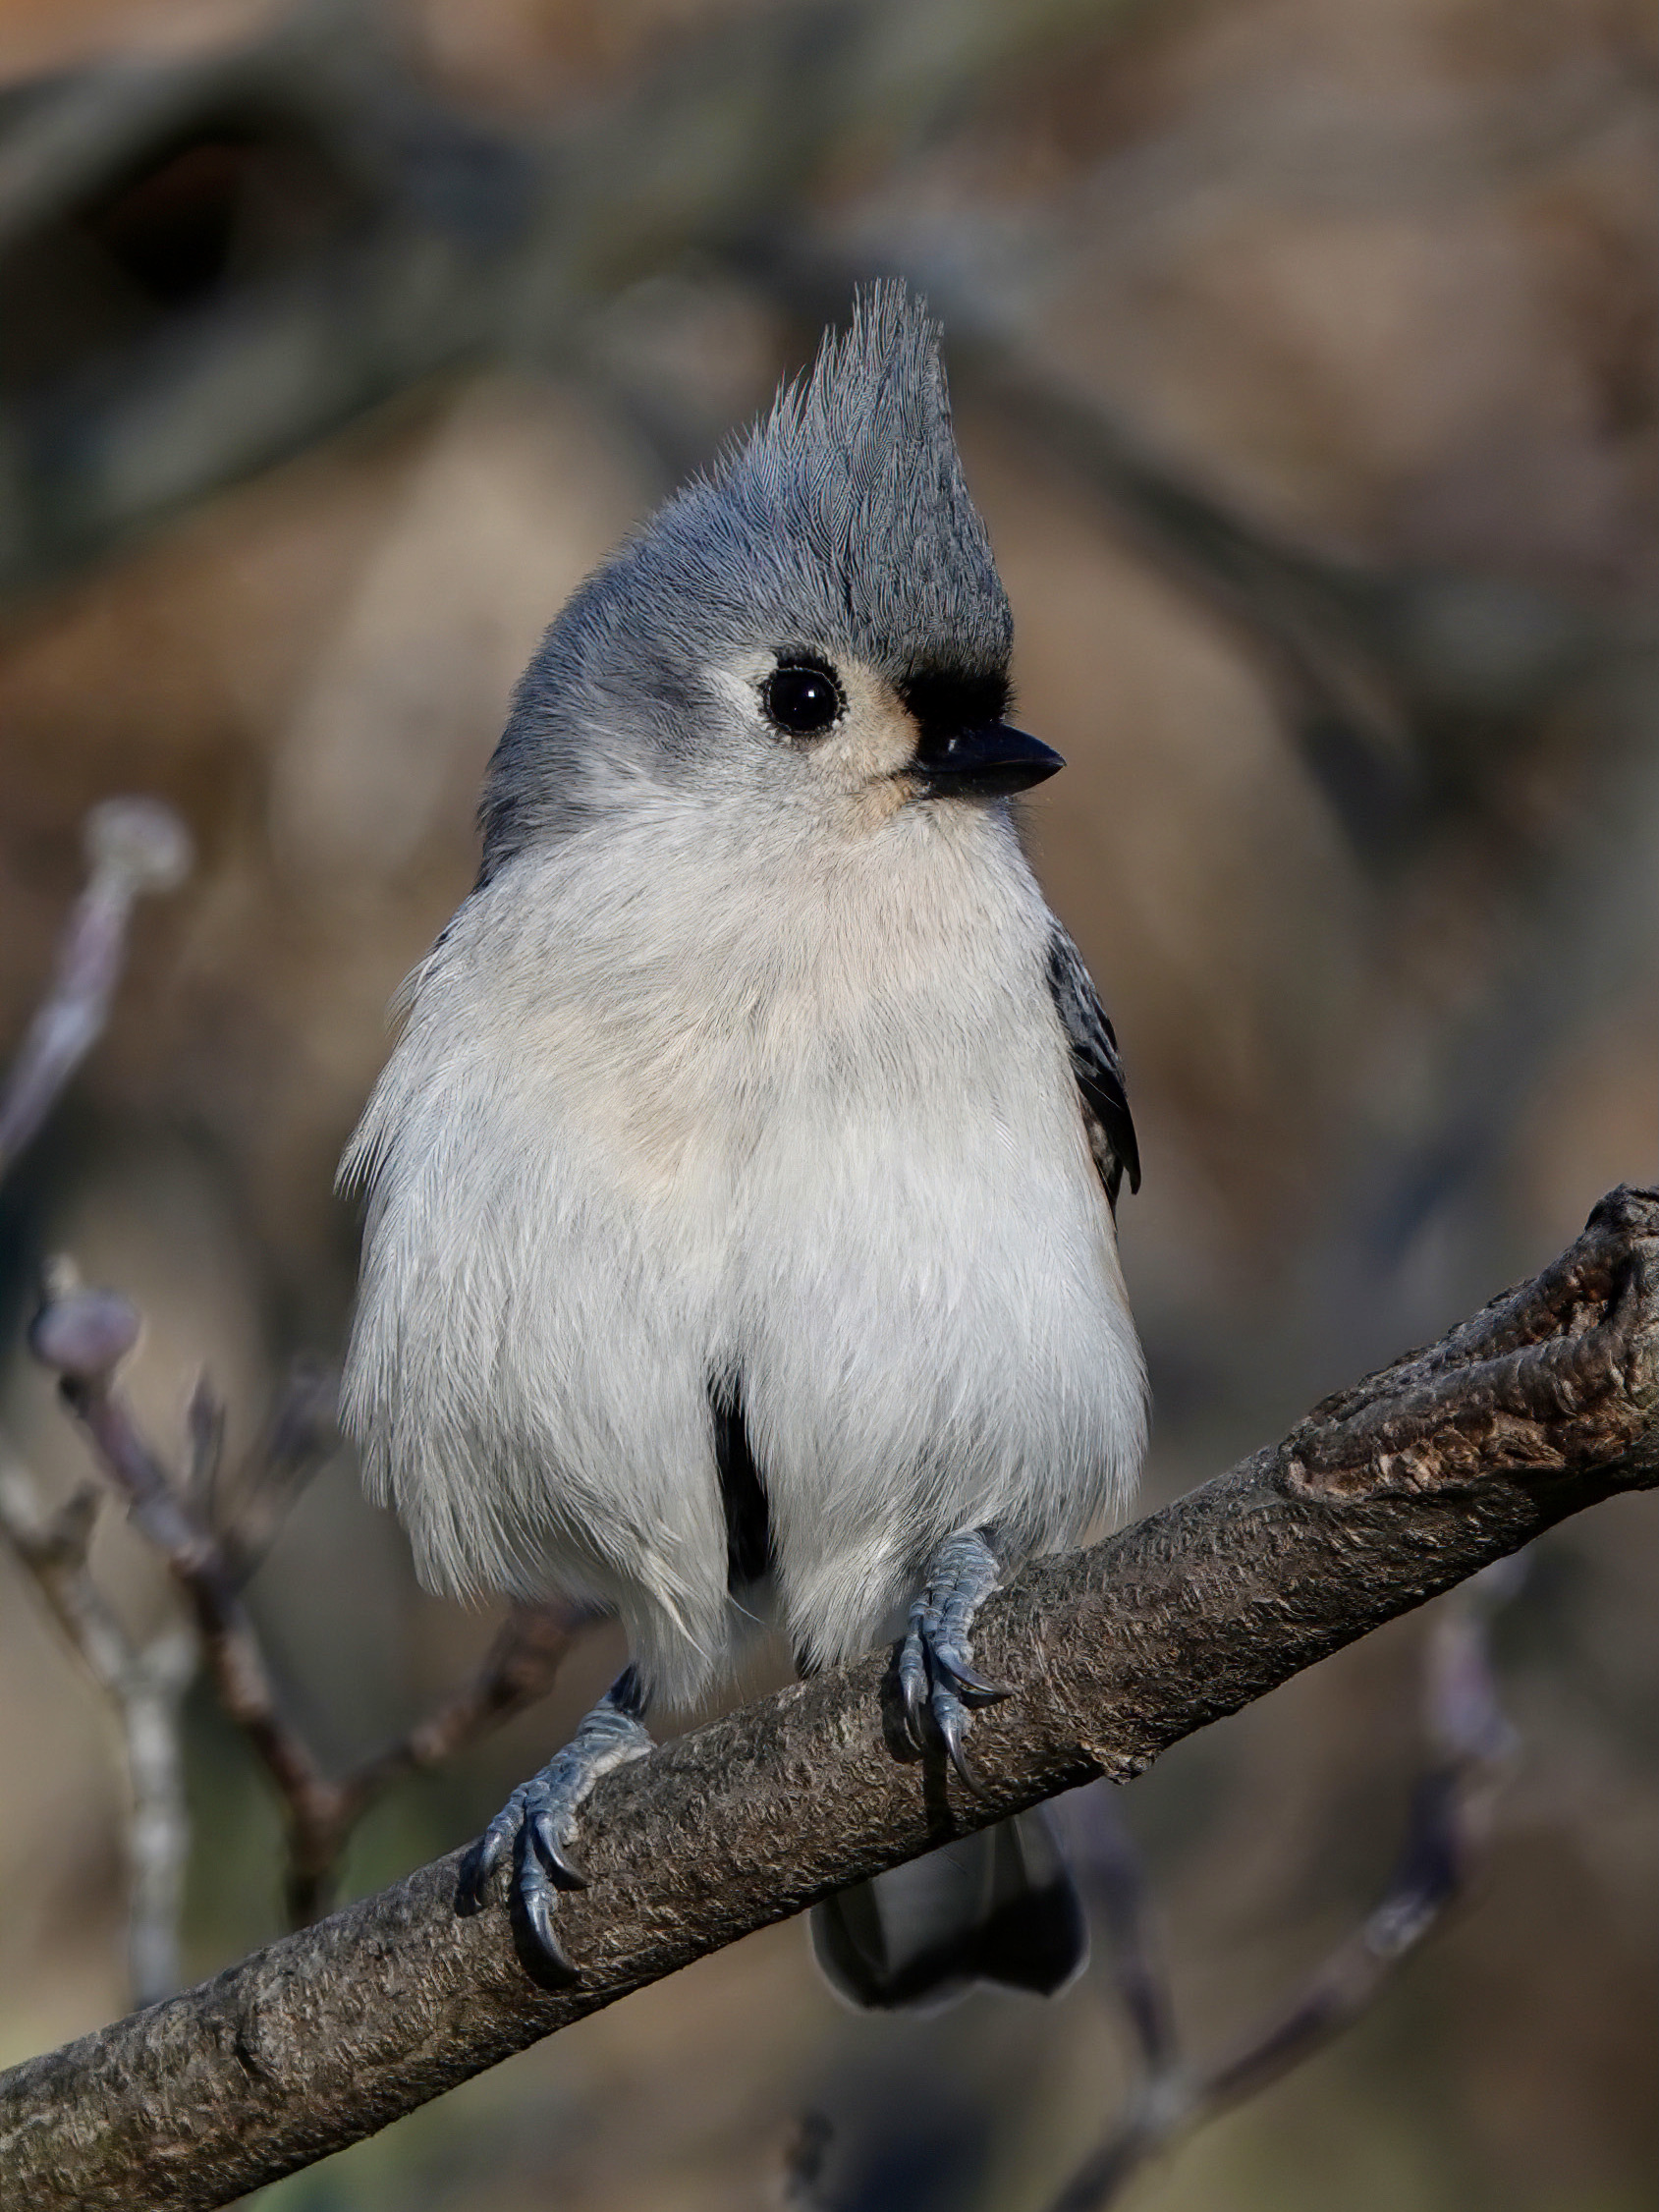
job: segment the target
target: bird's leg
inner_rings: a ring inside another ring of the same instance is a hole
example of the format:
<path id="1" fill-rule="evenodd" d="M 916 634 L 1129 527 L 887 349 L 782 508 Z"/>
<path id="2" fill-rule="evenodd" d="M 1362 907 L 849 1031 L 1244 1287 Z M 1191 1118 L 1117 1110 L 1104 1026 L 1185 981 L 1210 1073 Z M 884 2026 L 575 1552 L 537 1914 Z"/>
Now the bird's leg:
<path id="1" fill-rule="evenodd" d="M 463 1864 L 460 1887 L 463 1909 L 478 1910 L 491 1875 L 512 1854 L 514 1887 L 532 1940 L 549 1964 L 563 1977 L 576 1977 L 554 1932 L 553 1910 L 557 1890 L 585 1888 L 588 1878 L 569 1853 L 580 1807 L 602 1775 L 653 1749 L 653 1741 L 640 1719 L 647 1701 L 637 1670 L 631 1664 L 581 1723 L 574 1738 L 539 1772 L 516 1790 Z"/>
<path id="2" fill-rule="evenodd" d="M 986 1680 L 971 1665 L 970 1628 L 978 1606 L 1000 1579 L 999 1564 L 986 1530 L 968 1530 L 951 1537 L 933 1557 L 923 1590 L 911 1607 L 909 1631 L 900 1650 L 899 1677 L 907 1730 L 919 1750 L 943 1746 L 963 1781 L 979 1795 L 982 1789 L 965 1753 L 964 1742 L 972 1708 L 1006 1698 L 1011 1692 Z"/>

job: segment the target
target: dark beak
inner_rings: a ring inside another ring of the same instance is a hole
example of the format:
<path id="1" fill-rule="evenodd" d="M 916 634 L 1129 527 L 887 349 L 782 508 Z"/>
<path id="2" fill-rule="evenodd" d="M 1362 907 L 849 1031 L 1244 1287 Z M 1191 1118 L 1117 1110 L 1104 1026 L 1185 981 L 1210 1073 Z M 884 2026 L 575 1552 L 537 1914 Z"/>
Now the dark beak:
<path id="1" fill-rule="evenodd" d="M 1041 742 L 1006 724 L 998 722 L 945 735 L 923 732 L 911 771 L 924 798 L 997 798 L 1021 792 L 1046 779 L 1065 765 L 1063 757 Z"/>

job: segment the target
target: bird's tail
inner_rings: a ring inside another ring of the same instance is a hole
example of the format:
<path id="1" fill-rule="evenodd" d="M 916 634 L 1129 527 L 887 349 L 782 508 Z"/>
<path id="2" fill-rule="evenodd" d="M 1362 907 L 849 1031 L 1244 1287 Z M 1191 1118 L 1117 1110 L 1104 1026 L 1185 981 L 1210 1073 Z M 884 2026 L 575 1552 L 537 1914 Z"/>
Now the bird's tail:
<path id="1" fill-rule="evenodd" d="M 828 1899 L 811 1911 L 811 1940 L 816 1961 L 835 1992 L 862 2010 L 936 2010 L 956 2000 L 979 1981 L 1049 1995 L 1059 1992 L 1087 1963 L 1088 1939 L 1084 1911 L 1049 1824 L 1039 1809 L 968 1837 Z"/>

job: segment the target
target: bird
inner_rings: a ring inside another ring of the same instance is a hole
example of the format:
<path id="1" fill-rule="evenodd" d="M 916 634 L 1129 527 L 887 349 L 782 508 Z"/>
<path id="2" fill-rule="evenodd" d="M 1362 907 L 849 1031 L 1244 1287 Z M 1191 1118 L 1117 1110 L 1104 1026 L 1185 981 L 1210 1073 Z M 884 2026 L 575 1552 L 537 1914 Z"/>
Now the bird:
<path id="1" fill-rule="evenodd" d="M 499 1869 L 530 1963 L 552 1979 L 575 1973 L 557 1933 L 558 1893 L 583 1884 L 580 1808 L 599 1776 L 651 1747 L 647 1712 L 685 1707 L 730 1676 L 764 1588 L 802 1674 L 895 1637 L 904 1723 L 919 1750 L 972 1780 L 965 1745 L 975 1711 L 1004 1693 L 972 1666 L 972 1616 L 999 1579 L 1127 1508 L 1145 1444 L 1148 1391 L 1118 1254 L 1115 1208 L 1140 1170 L 1117 1039 L 1075 943 L 1044 900 L 1023 846 L 1014 801 L 1065 763 L 1011 721 L 1012 611 L 957 449 L 938 326 L 918 294 L 890 278 L 857 294 L 850 321 L 708 470 L 683 486 L 574 591 L 524 672 L 482 789 L 477 881 L 403 990 L 401 1031 L 342 1161 L 342 1184 L 365 1194 L 360 1269 L 342 1401 L 371 1497 L 399 1510 L 424 1580 L 450 1593 L 570 1594 L 621 1617 L 630 1663 L 570 1742 L 512 1796 L 466 1860 L 461 1903 L 482 1909 Z M 982 1981 L 1050 1991 L 1078 1971 L 1087 1935 L 1052 1837 L 1027 1814 L 816 1907 L 812 1948 L 836 1990 L 859 2007 L 925 2009 Z"/>

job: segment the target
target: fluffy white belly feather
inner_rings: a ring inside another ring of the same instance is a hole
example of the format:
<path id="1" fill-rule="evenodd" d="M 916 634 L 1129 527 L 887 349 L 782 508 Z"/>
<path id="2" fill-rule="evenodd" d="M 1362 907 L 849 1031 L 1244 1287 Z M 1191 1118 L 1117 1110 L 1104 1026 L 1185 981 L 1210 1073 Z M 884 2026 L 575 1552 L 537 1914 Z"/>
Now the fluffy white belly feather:
<path id="1" fill-rule="evenodd" d="M 803 1656 L 829 1661 L 866 1643 L 951 1532 L 994 1522 L 1014 1557 L 1069 1543 L 1127 1498 L 1144 1436 L 1144 1384 L 1111 1232 L 1046 974 L 1051 919 L 1001 809 L 911 806 L 859 839 L 803 845 L 786 819 L 647 791 L 598 845 L 581 832 L 521 857 L 467 904 L 414 982 L 409 1020 L 347 1159 L 373 1190 L 345 1403 L 375 1492 L 400 1506 L 426 1576 L 443 1586 L 579 1587 L 618 1606 L 652 1689 L 671 1703 L 692 1696 L 727 1656 L 736 1627 L 708 1403 L 711 1377 L 740 1377 L 747 1424 L 769 1499 L 784 1625 Z"/>

